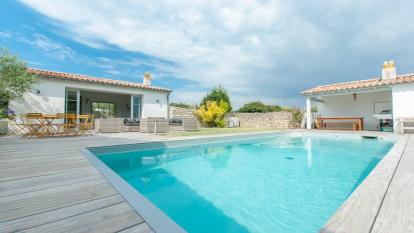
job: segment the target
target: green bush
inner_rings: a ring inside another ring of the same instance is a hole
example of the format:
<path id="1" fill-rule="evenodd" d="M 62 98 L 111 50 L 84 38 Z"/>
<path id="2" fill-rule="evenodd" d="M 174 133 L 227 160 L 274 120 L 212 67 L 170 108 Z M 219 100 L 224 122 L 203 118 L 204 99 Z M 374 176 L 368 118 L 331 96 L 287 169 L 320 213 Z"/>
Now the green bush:
<path id="1" fill-rule="evenodd" d="M 263 103 L 260 101 L 253 101 L 255 102 L 250 102 L 243 105 L 238 111 L 238 112 L 249 113 L 256 113 L 275 112 L 282 111 L 283 109 L 283 108 L 277 105 L 267 105 Z"/>
<path id="2" fill-rule="evenodd" d="M 225 89 L 221 86 L 217 86 L 219 87 L 213 87 L 213 88 L 202 100 L 200 104 L 200 106 L 204 105 L 205 107 L 210 100 L 210 102 L 215 101 L 216 103 L 225 102 L 228 106 L 228 110 L 226 113 L 231 111 L 232 109 L 230 98 L 226 89 Z"/>

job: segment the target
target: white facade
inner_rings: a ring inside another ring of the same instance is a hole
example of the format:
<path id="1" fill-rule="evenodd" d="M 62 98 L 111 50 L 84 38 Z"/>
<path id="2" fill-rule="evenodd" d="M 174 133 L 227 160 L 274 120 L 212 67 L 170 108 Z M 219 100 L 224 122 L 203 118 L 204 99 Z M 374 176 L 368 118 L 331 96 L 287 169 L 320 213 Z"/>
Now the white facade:
<path id="1" fill-rule="evenodd" d="M 355 92 L 356 96 L 354 98 L 354 93 L 350 93 L 346 94 L 329 96 L 321 96 L 316 98 L 322 102 L 314 102 L 314 106 L 317 106 L 318 110 L 318 115 L 322 117 L 364 117 L 364 129 L 369 130 L 378 130 L 377 126 L 379 125 L 379 120 L 373 116 L 377 114 L 384 110 L 392 110 L 392 95 L 391 91 L 380 91 L 378 92 L 356 93 Z"/>
<path id="2" fill-rule="evenodd" d="M 359 90 L 350 91 L 345 93 L 325 94 L 318 94 L 307 97 L 307 109 L 309 112 L 311 107 L 316 106 L 318 110 L 318 117 L 364 117 L 364 130 L 378 130 L 379 122 L 379 119 L 373 116 L 380 113 L 385 110 L 391 110 L 394 128 L 394 132 L 398 131 L 399 123 L 399 119 L 404 118 L 414 118 L 414 83 L 406 83 L 377 89 Z M 309 127 L 314 119 L 307 119 L 308 123 L 307 124 Z"/>
<path id="3" fill-rule="evenodd" d="M 393 109 L 394 117 L 395 119 L 402 118 L 413 118 L 414 116 L 414 83 L 410 83 L 412 84 L 397 85 L 392 87 Z"/>
<path id="4" fill-rule="evenodd" d="M 31 112 L 48 113 L 46 114 L 65 113 L 65 102 L 66 90 L 77 90 L 82 96 L 82 110 L 79 106 L 79 113 L 87 111 L 87 99 L 95 99 L 103 101 L 109 101 L 118 103 L 118 111 L 131 111 L 131 96 L 141 96 L 142 102 L 141 107 L 142 113 L 141 118 L 154 117 L 161 117 L 168 118 L 168 98 L 169 92 L 128 87 L 102 84 L 53 78 L 41 78 L 41 82 L 33 87 L 31 92 L 24 95 L 22 99 L 9 102 L 9 107 L 14 110 L 16 114 L 21 114 Z M 129 102 L 125 101 L 129 98 Z"/>

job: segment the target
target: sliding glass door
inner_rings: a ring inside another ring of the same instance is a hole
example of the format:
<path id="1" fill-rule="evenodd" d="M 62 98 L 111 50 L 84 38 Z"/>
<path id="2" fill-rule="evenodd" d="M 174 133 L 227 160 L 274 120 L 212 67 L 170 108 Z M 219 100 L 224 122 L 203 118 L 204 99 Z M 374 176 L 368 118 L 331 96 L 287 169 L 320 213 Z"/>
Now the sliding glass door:
<path id="1" fill-rule="evenodd" d="M 79 90 L 66 89 L 65 106 L 65 113 L 80 114 L 79 112 L 80 110 L 80 94 Z"/>
<path id="2" fill-rule="evenodd" d="M 141 118 L 142 110 L 142 97 L 140 96 L 131 96 L 131 107 L 132 105 L 131 112 L 132 118 Z"/>

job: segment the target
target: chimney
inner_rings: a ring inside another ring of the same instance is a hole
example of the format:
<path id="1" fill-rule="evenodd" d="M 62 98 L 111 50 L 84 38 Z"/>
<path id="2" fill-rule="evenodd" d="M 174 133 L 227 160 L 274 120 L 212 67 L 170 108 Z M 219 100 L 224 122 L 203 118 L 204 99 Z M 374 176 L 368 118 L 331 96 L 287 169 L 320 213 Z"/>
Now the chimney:
<path id="1" fill-rule="evenodd" d="M 151 73 L 148 72 L 144 73 L 144 75 L 143 84 L 149 86 L 151 85 L 151 79 L 152 81 Z"/>
<path id="2" fill-rule="evenodd" d="M 397 78 L 396 77 L 396 70 L 395 65 L 393 60 L 388 61 L 384 62 L 382 70 L 382 80 L 393 79 Z"/>

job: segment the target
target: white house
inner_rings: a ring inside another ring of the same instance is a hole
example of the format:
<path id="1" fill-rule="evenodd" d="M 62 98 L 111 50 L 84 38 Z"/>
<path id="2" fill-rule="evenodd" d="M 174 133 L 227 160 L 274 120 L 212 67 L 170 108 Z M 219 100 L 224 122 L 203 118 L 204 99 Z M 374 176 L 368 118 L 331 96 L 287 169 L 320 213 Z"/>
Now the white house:
<path id="1" fill-rule="evenodd" d="M 145 73 L 143 83 L 138 83 L 94 77 L 85 75 L 66 73 L 28 68 L 28 72 L 40 76 L 40 82 L 34 86 L 31 92 L 25 94 L 21 100 L 13 101 L 9 102 L 9 106 L 16 114 L 31 113 L 42 113 L 51 114 L 60 113 L 95 114 L 96 117 L 115 117 L 136 118 L 159 117 L 168 118 L 169 95 L 171 90 L 151 85 L 151 74 Z"/>
<path id="2" fill-rule="evenodd" d="M 396 71 L 393 60 L 383 64 L 382 77 L 364 80 L 348 82 L 319 86 L 304 91 L 300 94 L 307 97 L 307 117 L 307 128 L 311 129 L 313 121 L 311 111 L 312 106 L 317 106 L 318 112 L 318 117 L 325 118 L 347 118 L 345 117 L 363 118 L 365 130 L 378 130 L 382 129 L 386 122 L 393 127 L 395 132 L 397 132 L 401 119 L 410 118 L 414 118 L 414 74 L 396 75 Z"/>

